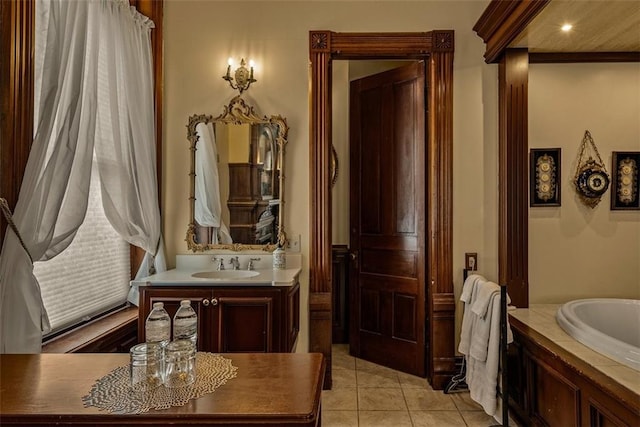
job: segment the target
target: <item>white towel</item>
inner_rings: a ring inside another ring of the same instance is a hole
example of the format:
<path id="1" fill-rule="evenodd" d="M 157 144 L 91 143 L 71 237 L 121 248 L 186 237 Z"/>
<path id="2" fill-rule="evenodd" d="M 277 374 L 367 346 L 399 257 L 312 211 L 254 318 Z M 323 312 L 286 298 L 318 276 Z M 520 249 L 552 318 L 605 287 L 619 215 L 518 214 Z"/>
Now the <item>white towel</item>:
<path id="1" fill-rule="evenodd" d="M 496 283 L 486 281 L 481 275 L 479 279 L 475 279 L 469 283 L 465 282 L 466 292 L 463 288 L 463 293 L 468 301 L 465 306 L 459 351 L 465 355 L 466 365 L 466 381 L 470 391 L 470 397 L 481 405 L 488 415 L 494 416 L 497 408 L 497 390 L 500 353 L 500 288 Z M 507 343 L 513 340 L 509 325 L 507 322 Z"/>
<path id="2" fill-rule="evenodd" d="M 500 294 L 493 296 L 490 309 L 486 317 L 490 320 L 490 332 L 488 340 L 486 360 L 480 361 L 472 357 L 467 357 L 467 362 L 466 381 L 470 391 L 470 397 L 481 405 L 487 414 L 492 416 L 496 413 L 497 393 L 497 384 L 498 370 L 500 355 L 500 348 L 499 344 L 500 338 Z"/>
<path id="3" fill-rule="evenodd" d="M 473 274 L 468 276 L 463 285 L 463 290 L 461 295 L 460 300 L 466 303 L 470 303 L 472 296 L 472 292 L 478 279 L 487 280 L 482 276 L 475 274 Z"/>
<path id="4" fill-rule="evenodd" d="M 493 282 L 487 281 L 476 292 L 476 297 L 471 307 L 472 312 L 482 318 L 486 316 L 488 308 L 493 297 L 496 293 L 500 294 L 500 286 Z"/>
<path id="5" fill-rule="evenodd" d="M 469 354 L 471 343 L 472 332 L 476 316 L 474 316 L 470 309 L 471 305 L 475 298 L 475 293 L 479 283 L 487 282 L 485 278 L 479 275 L 474 274 L 467 277 L 463 286 L 463 291 L 460 300 L 464 302 L 464 307 L 463 318 L 461 328 L 461 335 L 458 350 L 460 353 L 465 355 Z"/>
<path id="6" fill-rule="evenodd" d="M 214 129 L 212 124 L 201 122 L 196 127 L 196 131 L 199 138 L 195 160 L 195 187 L 194 218 L 197 223 L 204 227 L 213 227 L 212 241 L 208 243 L 216 244 L 220 243 L 229 244 L 233 242 L 228 228 L 222 218 L 222 212 L 219 174 L 217 160 L 218 155 Z"/>
<path id="7" fill-rule="evenodd" d="M 487 359 L 488 348 L 490 344 L 490 334 L 497 333 L 499 337 L 499 321 L 500 287 L 496 284 L 492 282 L 482 282 L 477 287 L 475 300 L 472 304 L 472 315 L 476 316 L 472 333 L 469 356 L 477 360 L 483 362 Z M 495 309 L 494 304 L 497 304 L 498 328 L 497 332 L 493 330 L 495 323 L 494 313 Z M 480 306 L 479 310 L 475 309 Z"/>

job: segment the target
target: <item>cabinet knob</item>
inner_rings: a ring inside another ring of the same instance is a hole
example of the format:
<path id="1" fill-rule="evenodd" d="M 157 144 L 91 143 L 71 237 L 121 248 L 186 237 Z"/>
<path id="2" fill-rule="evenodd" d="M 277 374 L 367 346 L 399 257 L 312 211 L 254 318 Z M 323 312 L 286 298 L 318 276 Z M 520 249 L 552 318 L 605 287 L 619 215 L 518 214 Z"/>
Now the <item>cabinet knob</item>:
<path id="1" fill-rule="evenodd" d="M 202 302 L 203 306 L 207 307 L 208 305 L 209 307 L 210 301 L 208 299 L 204 299 Z"/>
<path id="2" fill-rule="evenodd" d="M 211 300 L 211 304 L 214 306 L 218 305 L 218 301 L 217 298 L 212 298 Z"/>

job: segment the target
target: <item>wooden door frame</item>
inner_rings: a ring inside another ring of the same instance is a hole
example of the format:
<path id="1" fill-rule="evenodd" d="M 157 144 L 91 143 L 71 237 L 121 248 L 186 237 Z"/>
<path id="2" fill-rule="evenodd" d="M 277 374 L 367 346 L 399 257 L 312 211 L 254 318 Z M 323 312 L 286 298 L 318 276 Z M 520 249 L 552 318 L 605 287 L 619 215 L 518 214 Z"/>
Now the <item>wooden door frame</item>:
<path id="1" fill-rule="evenodd" d="M 453 79 L 454 31 L 448 30 L 414 33 L 340 33 L 325 30 L 309 32 L 310 78 L 310 204 L 309 319 L 309 351 L 324 353 L 326 365 L 324 388 L 330 389 L 332 382 L 331 362 L 332 304 L 331 179 L 330 172 L 332 123 L 331 118 L 332 61 L 355 59 L 409 59 L 424 60 L 427 65 L 427 134 L 426 208 L 427 263 L 425 274 L 427 316 L 429 320 L 427 341 L 427 377 L 434 389 L 443 389 L 455 369 L 455 305 L 452 264 L 453 208 L 452 204 L 453 180 Z"/>

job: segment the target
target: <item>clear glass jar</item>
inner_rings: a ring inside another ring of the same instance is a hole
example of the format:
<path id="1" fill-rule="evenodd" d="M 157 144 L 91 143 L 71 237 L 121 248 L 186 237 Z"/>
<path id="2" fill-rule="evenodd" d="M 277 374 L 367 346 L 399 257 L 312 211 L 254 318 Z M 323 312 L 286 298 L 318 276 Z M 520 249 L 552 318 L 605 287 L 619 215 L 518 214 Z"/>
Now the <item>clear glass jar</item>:
<path id="1" fill-rule="evenodd" d="M 163 350 L 161 345 L 149 343 L 141 343 L 133 346 L 130 350 L 130 384 L 132 389 L 138 391 L 150 390 L 163 384 L 164 366 Z"/>
<path id="2" fill-rule="evenodd" d="M 190 340 L 187 339 L 183 340 L 176 340 L 169 343 L 165 349 L 165 386 L 173 388 L 187 386 L 194 383 L 196 378 L 196 349 L 194 343 Z"/>

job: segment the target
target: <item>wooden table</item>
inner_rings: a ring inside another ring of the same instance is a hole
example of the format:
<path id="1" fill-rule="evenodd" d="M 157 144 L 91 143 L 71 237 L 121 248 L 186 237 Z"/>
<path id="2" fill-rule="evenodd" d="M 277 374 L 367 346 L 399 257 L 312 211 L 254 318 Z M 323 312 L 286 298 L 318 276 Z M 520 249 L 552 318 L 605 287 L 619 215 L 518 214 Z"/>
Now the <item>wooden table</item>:
<path id="1" fill-rule="evenodd" d="M 191 401 L 184 406 L 134 415 L 114 415 L 93 407 L 84 408 L 81 398 L 88 393 L 95 381 L 116 367 L 128 364 L 130 357 L 126 354 L 68 354 L 0 355 L 0 425 L 41 425 L 64 424 L 92 426 L 99 425 L 196 425 L 200 424 L 245 426 L 270 424 L 304 426 L 320 426 L 320 401 L 325 367 L 322 354 L 316 353 L 253 353 L 249 354 L 222 354 L 238 368 L 237 377 L 232 379 L 212 393 Z"/>

